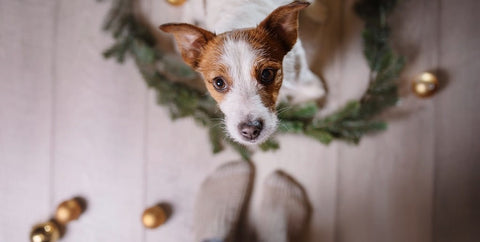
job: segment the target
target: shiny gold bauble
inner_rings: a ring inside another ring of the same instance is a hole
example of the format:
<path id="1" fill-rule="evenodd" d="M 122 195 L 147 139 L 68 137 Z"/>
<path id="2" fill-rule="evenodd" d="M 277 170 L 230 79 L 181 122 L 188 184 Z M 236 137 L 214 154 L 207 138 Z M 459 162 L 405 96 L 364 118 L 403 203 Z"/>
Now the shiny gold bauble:
<path id="1" fill-rule="evenodd" d="M 427 72 L 425 72 L 414 78 L 412 85 L 412 89 L 415 94 L 420 97 L 428 97 L 432 95 L 438 90 L 439 84 L 437 77 L 431 73 Z"/>
<path id="2" fill-rule="evenodd" d="M 143 225 L 147 228 L 155 228 L 161 225 L 166 221 L 167 217 L 165 212 L 163 208 L 159 206 L 154 206 L 149 208 L 144 211 L 142 217 L 142 221 Z"/>
<path id="3" fill-rule="evenodd" d="M 66 224 L 71 221 L 74 220 L 78 219 L 82 212 L 82 207 L 80 203 L 77 199 L 73 199 L 62 202 L 59 206 L 58 205 L 55 215 L 55 220 L 58 222 L 62 224 Z"/>
<path id="4" fill-rule="evenodd" d="M 185 3 L 187 1 L 185 0 L 165 0 L 172 5 L 177 6 L 179 6 Z"/>
<path id="5" fill-rule="evenodd" d="M 33 228 L 30 234 L 30 238 L 31 242 L 53 242 L 57 241 L 60 236 L 60 229 L 55 223 L 51 222 L 46 222 L 48 223 L 39 224 L 33 227 Z"/>

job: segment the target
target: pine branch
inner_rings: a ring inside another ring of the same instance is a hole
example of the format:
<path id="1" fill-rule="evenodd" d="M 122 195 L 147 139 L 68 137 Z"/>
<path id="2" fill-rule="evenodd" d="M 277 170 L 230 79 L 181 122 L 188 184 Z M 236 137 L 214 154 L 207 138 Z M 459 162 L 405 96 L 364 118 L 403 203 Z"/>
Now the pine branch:
<path id="1" fill-rule="evenodd" d="M 315 118 L 318 108 L 317 104 L 313 102 L 295 106 L 288 104 L 282 104 L 278 107 L 280 124 L 279 133 L 303 134 L 325 144 L 337 139 L 358 143 L 365 134 L 386 129 L 386 123 L 373 119 L 382 111 L 396 104 L 398 98 L 396 81 L 405 63 L 404 59 L 396 54 L 389 44 L 390 29 L 387 24 L 387 16 L 394 10 L 397 0 L 359 0 L 355 6 L 356 14 L 365 21 L 365 28 L 362 35 L 365 57 L 371 70 L 369 87 L 361 99 L 357 101 L 351 101 L 346 106 L 329 116 L 322 119 Z M 229 145 L 241 155 L 243 159 L 250 159 L 252 152 L 247 148 L 233 141 L 226 136 L 219 122 L 223 117 L 212 98 L 203 91 L 186 84 L 199 79 L 198 75 L 181 61 L 169 58 L 160 50 L 156 46 L 156 40 L 148 25 L 135 16 L 133 12 L 133 0 L 112 0 L 112 6 L 108 14 L 103 27 L 105 31 L 110 32 L 115 41 L 103 54 L 107 58 L 114 58 L 121 63 L 127 58 L 132 58 L 148 86 L 156 90 L 158 103 L 168 108 L 172 119 L 191 117 L 199 124 L 207 128 L 212 147 L 212 152 L 217 153 Z M 279 143 L 272 137 L 259 147 L 264 151 L 279 149 Z"/>

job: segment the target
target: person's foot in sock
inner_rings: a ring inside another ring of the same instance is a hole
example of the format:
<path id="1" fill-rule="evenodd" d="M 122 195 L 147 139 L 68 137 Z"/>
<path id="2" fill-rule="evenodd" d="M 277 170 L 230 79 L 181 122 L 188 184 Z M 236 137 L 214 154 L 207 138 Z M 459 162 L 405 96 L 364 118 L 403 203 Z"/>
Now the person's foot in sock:
<path id="1" fill-rule="evenodd" d="M 268 176 L 264 183 L 262 201 L 261 199 L 258 221 L 256 220 L 258 236 L 261 242 L 298 242 L 303 236 L 308 223 L 310 212 L 310 208 L 307 196 L 305 192 L 300 185 L 289 176 L 281 171 L 276 171 Z"/>
<path id="2" fill-rule="evenodd" d="M 250 163 L 242 161 L 227 163 L 221 166 L 202 183 L 195 205 L 194 223 L 195 235 L 195 242 L 213 241 L 217 242 L 231 242 L 235 234 L 237 225 L 250 195 L 253 177 L 253 169 Z"/>

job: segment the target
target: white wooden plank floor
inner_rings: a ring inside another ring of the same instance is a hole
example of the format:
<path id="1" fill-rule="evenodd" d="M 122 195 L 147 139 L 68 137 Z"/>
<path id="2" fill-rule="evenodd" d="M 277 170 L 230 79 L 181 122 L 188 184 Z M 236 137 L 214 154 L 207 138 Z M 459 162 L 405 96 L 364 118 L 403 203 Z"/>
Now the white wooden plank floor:
<path id="1" fill-rule="evenodd" d="M 390 121 L 388 132 L 367 138 L 357 147 L 342 144 L 339 160 L 338 197 L 338 224 L 336 235 L 337 241 L 431 241 L 432 200 L 434 127 L 429 122 L 433 117 L 432 100 L 420 100 L 412 95 L 405 81 L 402 104 L 392 113 L 384 116 Z M 419 73 L 436 66 L 436 58 L 431 56 L 437 49 L 433 41 L 437 25 L 429 19 L 436 19 L 437 12 L 432 11 L 427 20 L 414 20 L 430 9 L 435 9 L 436 1 L 403 1 L 394 17 L 398 26 L 393 30 L 406 43 L 415 45 L 421 53 L 417 59 L 409 58 L 410 64 L 403 74 L 403 79 L 407 80 Z M 354 48 L 349 50 L 343 67 L 347 70 L 355 68 L 362 55 L 358 43 Z M 357 35 L 359 27 L 355 20 L 347 20 L 354 14 L 346 12 L 345 27 Z M 342 84 L 356 80 L 359 72 L 347 72 Z M 394 112 L 403 112 L 397 119 Z M 345 11 L 351 11 L 352 7 L 347 7 Z M 355 1 L 348 1 L 348 5 Z M 399 50 L 404 49 L 400 45 Z M 364 69 L 361 73 L 367 73 Z"/>
<path id="2" fill-rule="evenodd" d="M 79 220 L 71 224 L 63 241 L 147 241 L 192 242 L 192 211 L 195 194 L 201 181 L 221 163 L 239 158 L 231 149 L 217 155 L 211 155 L 206 132 L 189 119 L 170 122 L 167 111 L 156 104 L 155 93 L 147 89 L 133 64 L 129 61 L 122 65 L 102 59 L 101 53 L 113 40 L 99 29 L 109 6 L 92 1 L 72 0 L 66 1 L 0 0 L 0 241 L 26 241 L 32 224 L 46 220 L 60 201 L 78 195 L 88 199 L 88 210 Z M 408 65 L 402 77 L 402 101 L 398 107 L 384 115 L 391 123 L 386 132 L 365 138 L 358 147 L 338 142 L 326 147 L 307 138 L 296 136 L 280 136 L 282 149 L 273 153 L 256 153 L 253 158 L 256 170 L 255 186 L 251 202 L 249 217 L 250 228 L 255 226 L 264 177 L 274 170 L 280 168 L 291 174 L 305 187 L 313 207 L 312 219 L 307 238 L 308 242 L 361 241 L 444 241 L 467 242 L 480 241 L 480 130 L 477 125 L 480 121 L 480 81 L 478 77 L 480 32 L 476 31 L 480 4 L 473 0 L 403 0 L 392 18 L 394 42 L 397 50 L 408 58 Z M 322 0 L 328 10 L 328 20 L 322 24 L 311 23 L 304 15 L 301 19 L 301 33 L 305 46 L 312 54 L 309 58 L 314 70 L 326 79 L 329 89 L 329 98 L 324 113 L 331 112 L 351 99 L 359 97 L 366 87 L 368 69 L 363 58 L 360 39 L 362 24 L 352 11 L 353 0 Z M 411 94 L 408 80 L 424 70 L 434 70 L 449 84 L 433 98 L 421 100 Z M 154 25 L 180 20 L 184 9 L 170 6 L 163 0 L 141 0 L 141 9 Z M 139 221 L 144 208 L 165 201 L 173 206 L 173 216 L 166 224 L 156 230 L 145 230 Z"/>
<path id="3" fill-rule="evenodd" d="M 56 13 L 55 2 L 44 3 L 36 1 L 0 1 L 0 135 L 0 241 L 24 241 L 31 226 L 31 222 L 47 216 L 51 207 L 53 190 L 51 185 L 52 175 L 52 132 L 52 96 L 54 59 L 52 49 L 54 49 L 54 17 Z"/>
<path id="4" fill-rule="evenodd" d="M 476 1 L 460 0 L 462 1 L 442 1 L 439 13 L 440 17 L 439 41 L 440 45 L 439 54 L 439 68 L 445 72 L 444 77 L 450 82 L 443 94 L 439 96 L 435 103 L 435 153 L 436 163 L 435 172 L 434 209 L 435 213 L 434 226 L 435 230 L 434 237 L 436 241 L 478 241 L 480 237 L 480 136 L 480 129 L 478 125 L 480 118 L 478 105 L 480 104 L 480 78 L 478 77 L 480 64 L 480 52 L 478 48 L 480 41 L 480 34 L 477 30 L 479 17 L 480 2 Z"/>
<path id="5" fill-rule="evenodd" d="M 145 113 L 147 89 L 143 83 L 137 81 L 138 75 L 131 62 L 121 66 L 111 62 L 106 62 L 100 54 L 110 40 L 108 36 L 99 34 L 99 28 L 108 5 L 92 1 L 75 0 L 73 1 L 60 1 L 56 45 L 55 99 L 54 134 L 55 146 L 53 159 L 54 163 L 54 202 L 58 203 L 72 195 L 82 195 L 88 202 L 88 209 L 83 218 L 76 224 L 72 225 L 65 239 L 69 241 L 140 241 L 142 237 L 140 233 L 142 226 L 138 222 L 139 214 L 143 207 L 144 167 L 145 127 L 146 117 Z M 128 227 L 123 223 L 117 220 L 129 221 Z"/>

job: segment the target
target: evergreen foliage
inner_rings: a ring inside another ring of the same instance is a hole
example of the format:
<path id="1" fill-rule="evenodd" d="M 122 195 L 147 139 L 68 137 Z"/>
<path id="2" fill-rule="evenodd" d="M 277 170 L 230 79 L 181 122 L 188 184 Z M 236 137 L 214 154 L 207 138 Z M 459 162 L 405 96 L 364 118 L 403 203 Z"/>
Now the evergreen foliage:
<path id="1" fill-rule="evenodd" d="M 306 135 L 322 143 L 327 144 L 336 139 L 343 140 L 354 143 L 358 143 L 364 134 L 384 130 L 387 126 L 385 122 L 375 119 L 376 115 L 397 103 L 398 98 L 396 81 L 404 65 L 404 59 L 395 53 L 389 43 L 390 28 L 387 23 L 387 17 L 393 10 L 396 4 L 396 0 L 359 0 L 355 5 L 355 10 L 359 17 L 365 21 L 365 28 L 362 35 L 363 39 L 364 54 L 371 70 L 369 87 L 360 100 L 351 101 L 347 105 L 336 112 L 326 117 L 318 118 L 316 114 L 319 108 L 316 103 L 312 102 L 294 106 L 287 104 L 280 104 L 278 117 L 280 121 L 279 133 L 290 133 Z M 170 57 L 157 47 L 154 31 L 156 30 L 134 13 L 134 0 L 114 0 L 105 22 L 103 30 L 111 32 L 116 42 L 102 54 L 107 58 L 114 58 L 121 63 L 128 57 L 132 58 L 149 87 L 156 90 L 158 103 L 168 108 L 172 119 L 191 117 L 198 123 L 207 128 L 214 154 L 221 151 L 229 144 L 245 159 L 249 159 L 252 151 L 226 137 L 221 120 L 223 115 L 218 109 L 216 103 L 204 90 L 194 87 L 191 83 L 201 83 L 200 77 L 179 59 Z M 262 151 L 279 149 L 279 144 L 273 138 L 259 146 Z"/>

